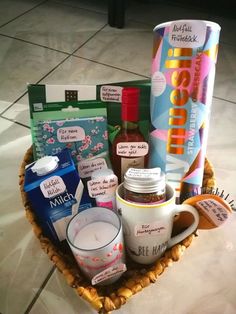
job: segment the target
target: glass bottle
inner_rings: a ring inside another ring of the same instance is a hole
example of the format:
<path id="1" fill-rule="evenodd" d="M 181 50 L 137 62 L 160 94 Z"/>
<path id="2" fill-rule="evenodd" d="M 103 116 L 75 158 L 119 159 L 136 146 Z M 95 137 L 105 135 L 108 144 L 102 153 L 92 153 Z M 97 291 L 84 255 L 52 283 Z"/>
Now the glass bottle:
<path id="1" fill-rule="evenodd" d="M 138 123 L 139 119 L 139 103 L 140 89 L 133 87 L 125 87 L 122 91 L 121 117 L 122 123 L 120 131 L 114 140 L 112 146 L 112 159 L 113 167 L 114 171 L 118 178 L 119 182 L 122 182 L 125 172 L 130 168 L 144 168 L 147 166 L 148 148 L 148 144 L 139 129 Z"/>

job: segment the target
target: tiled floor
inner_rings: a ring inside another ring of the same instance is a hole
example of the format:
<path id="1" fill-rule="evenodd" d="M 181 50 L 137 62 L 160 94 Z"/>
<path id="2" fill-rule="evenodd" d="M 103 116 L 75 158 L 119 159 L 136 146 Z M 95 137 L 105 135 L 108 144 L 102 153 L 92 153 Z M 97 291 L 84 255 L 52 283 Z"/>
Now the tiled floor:
<path id="1" fill-rule="evenodd" d="M 198 9 L 190 9 L 159 1 L 129 1 L 127 6 L 126 25 L 124 29 L 115 29 L 107 26 L 107 0 L 59 0 L 55 1 L 35 0 L 0 0 L 0 170 L 1 186 L 0 201 L 0 314 L 29 313 L 33 314 L 56 313 L 93 313 L 92 309 L 75 295 L 58 272 L 54 270 L 51 263 L 41 249 L 24 215 L 18 188 L 18 169 L 26 149 L 31 145 L 27 92 L 27 83 L 68 84 L 92 84 L 132 80 L 150 77 L 153 26 L 161 22 L 176 19 L 191 18 L 206 19 L 219 22 L 222 28 L 212 110 L 208 149 L 208 156 L 214 165 L 219 187 L 231 193 L 231 198 L 236 199 L 235 183 L 236 175 L 236 165 L 235 161 L 236 149 L 235 121 L 236 113 L 236 42 L 235 35 L 236 19 L 214 16 Z M 187 251 L 181 263 L 176 264 L 152 286 L 133 298 L 116 313 L 143 313 L 145 308 L 147 313 L 179 314 L 196 313 L 232 314 L 236 312 L 236 304 L 234 293 L 236 282 L 236 234 L 235 227 L 236 219 L 235 214 L 225 227 L 207 233 L 203 232 L 194 246 Z"/>

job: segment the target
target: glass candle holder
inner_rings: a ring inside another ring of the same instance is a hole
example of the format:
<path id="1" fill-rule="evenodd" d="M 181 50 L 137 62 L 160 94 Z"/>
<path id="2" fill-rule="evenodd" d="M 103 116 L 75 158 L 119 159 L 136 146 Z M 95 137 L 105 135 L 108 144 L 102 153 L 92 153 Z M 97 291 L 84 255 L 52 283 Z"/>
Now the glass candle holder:
<path id="1" fill-rule="evenodd" d="M 78 265 L 87 278 L 91 280 L 92 285 L 100 284 L 101 285 L 105 285 L 113 283 L 121 277 L 122 273 L 126 271 L 125 258 L 125 253 L 122 228 L 121 220 L 117 213 L 106 208 L 98 207 L 93 207 L 83 211 L 74 216 L 67 226 L 67 240 Z"/>

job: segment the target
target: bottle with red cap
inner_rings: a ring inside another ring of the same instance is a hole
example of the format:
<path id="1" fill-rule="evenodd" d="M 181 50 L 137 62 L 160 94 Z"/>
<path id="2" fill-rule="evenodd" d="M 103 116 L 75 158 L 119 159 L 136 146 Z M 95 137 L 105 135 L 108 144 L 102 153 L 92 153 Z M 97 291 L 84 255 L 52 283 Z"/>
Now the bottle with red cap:
<path id="1" fill-rule="evenodd" d="M 114 140 L 112 146 L 112 159 L 113 167 L 114 171 L 118 178 L 119 182 L 122 182 L 125 172 L 130 168 L 145 168 L 147 164 L 148 150 L 148 144 L 139 129 L 138 123 L 139 119 L 139 103 L 140 89 L 133 87 L 124 87 L 122 91 L 121 117 L 122 121 L 121 129 L 120 131 Z"/>

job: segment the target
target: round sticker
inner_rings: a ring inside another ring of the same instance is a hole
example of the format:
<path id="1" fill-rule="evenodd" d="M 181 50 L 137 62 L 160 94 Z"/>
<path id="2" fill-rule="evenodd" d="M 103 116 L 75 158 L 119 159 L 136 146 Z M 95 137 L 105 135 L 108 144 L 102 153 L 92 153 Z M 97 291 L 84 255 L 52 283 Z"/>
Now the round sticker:
<path id="1" fill-rule="evenodd" d="M 162 72 L 156 71 L 152 76 L 152 84 L 151 86 L 152 94 L 157 97 L 158 96 L 160 96 L 164 91 L 166 87 L 166 79 Z"/>

